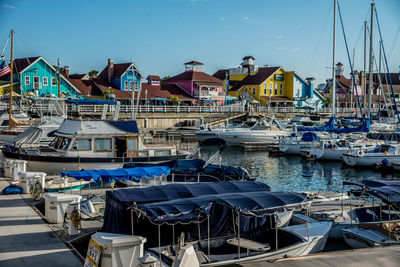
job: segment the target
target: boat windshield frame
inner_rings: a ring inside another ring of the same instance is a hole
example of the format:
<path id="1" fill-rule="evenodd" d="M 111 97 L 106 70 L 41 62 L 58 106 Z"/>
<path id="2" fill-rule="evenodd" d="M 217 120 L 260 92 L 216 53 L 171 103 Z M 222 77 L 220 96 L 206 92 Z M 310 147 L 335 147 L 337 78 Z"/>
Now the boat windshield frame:
<path id="1" fill-rule="evenodd" d="M 48 146 L 58 150 L 67 150 L 71 144 L 72 138 L 65 137 L 59 136 L 54 139 L 53 140 Z"/>

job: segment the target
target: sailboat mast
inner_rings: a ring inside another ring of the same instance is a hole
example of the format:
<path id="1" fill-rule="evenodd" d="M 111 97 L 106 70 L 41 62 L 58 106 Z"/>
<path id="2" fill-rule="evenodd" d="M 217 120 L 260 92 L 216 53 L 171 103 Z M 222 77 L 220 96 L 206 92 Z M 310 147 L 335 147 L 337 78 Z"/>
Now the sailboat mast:
<path id="1" fill-rule="evenodd" d="M 335 115 L 335 111 L 336 95 L 336 73 L 335 64 L 336 44 L 336 16 L 337 0 L 334 0 L 334 7 L 333 26 L 333 52 L 332 59 L 333 57 L 332 66 L 332 117 L 336 116 Z"/>
<path id="2" fill-rule="evenodd" d="M 370 120 L 371 116 L 371 101 L 372 97 L 371 92 L 372 94 L 373 80 L 373 24 L 374 26 L 373 19 L 374 19 L 373 16 L 375 7 L 375 3 L 371 3 L 371 14 L 370 33 L 370 42 L 369 61 L 369 74 L 368 93 L 368 117 Z"/>
<path id="3" fill-rule="evenodd" d="M 12 107 L 13 89 L 13 38 L 14 32 L 15 31 L 11 30 L 11 46 L 10 65 L 10 83 L 9 102 L 9 129 L 12 129 L 12 119 L 11 121 L 12 115 Z"/>
<path id="4" fill-rule="evenodd" d="M 366 79 L 366 68 L 367 54 L 366 49 L 367 51 L 367 21 L 364 21 L 364 56 L 363 75 L 362 77 L 363 81 L 363 100 L 364 104 L 363 106 L 364 110 L 363 113 L 365 113 L 366 105 L 367 88 Z"/>

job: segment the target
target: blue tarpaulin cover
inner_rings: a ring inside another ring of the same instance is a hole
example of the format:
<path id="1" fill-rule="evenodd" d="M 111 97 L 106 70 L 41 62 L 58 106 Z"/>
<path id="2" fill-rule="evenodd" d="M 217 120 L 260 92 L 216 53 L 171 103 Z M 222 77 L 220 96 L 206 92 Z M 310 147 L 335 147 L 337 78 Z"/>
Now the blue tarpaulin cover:
<path id="1" fill-rule="evenodd" d="M 272 214 L 276 212 L 280 212 L 305 207 L 311 203 L 306 196 L 297 193 L 283 192 L 257 191 L 259 192 L 241 192 L 213 195 L 207 195 L 183 199 L 154 203 L 143 204 L 135 206 L 135 209 L 148 218 L 152 223 L 159 224 L 172 224 L 183 223 L 200 222 L 204 220 L 210 212 L 211 207 L 216 204 L 224 207 L 242 215 L 249 216 L 255 216 L 259 217 Z"/>
<path id="2" fill-rule="evenodd" d="M 211 175 L 221 179 L 222 181 L 226 176 L 233 180 L 249 179 L 248 174 L 244 168 L 240 167 L 227 166 L 223 165 L 219 166 L 219 165 L 210 164 L 204 168 L 203 167 L 206 162 L 201 159 L 190 159 L 188 160 L 174 160 L 165 162 L 157 163 L 127 163 L 122 167 L 127 168 L 145 167 L 156 166 L 167 166 L 171 168 L 171 173 L 178 174 L 201 174 Z"/>
<path id="3" fill-rule="evenodd" d="M 301 141 L 307 142 L 318 141 L 321 139 L 314 133 L 310 132 L 305 132 L 307 133 L 304 133 L 301 139 Z"/>
<path id="4" fill-rule="evenodd" d="M 323 126 L 317 127 L 299 127 L 298 126 L 297 131 L 312 131 L 310 132 L 317 131 L 323 131 L 337 133 L 343 133 L 362 132 L 369 132 L 370 130 L 370 122 L 371 121 L 367 120 L 360 126 L 355 128 L 335 128 L 334 124 L 335 118 L 331 117 L 327 123 Z"/>
<path id="5" fill-rule="evenodd" d="M 181 184 L 171 184 L 160 186 L 154 186 L 143 188 L 134 188 L 109 191 L 106 192 L 106 204 L 104 216 L 104 222 L 102 231 L 106 232 L 126 234 L 131 234 L 131 225 L 130 212 L 128 209 L 133 203 L 140 204 L 153 203 L 200 196 L 241 192 L 270 191 L 270 187 L 264 183 L 245 181 L 221 181 L 223 182 L 205 183 Z"/>
<path id="6" fill-rule="evenodd" d="M 88 181 L 92 179 L 97 183 L 100 179 L 106 182 L 110 182 L 113 180 L 119 181 L 120 179 L 130 180 L 134 179 L 139 180 L 143 178 L 150 178 L 154 176 L 159 177 L 162 175 L 168 175 L 172 169 L 166 166 L 155 166 L 153 167 L 146 167 L 128 168 L 124 168 L 109 170 L 104 169 L 92 170 L 68 171 L 62 171 L 61 174 L 62 177 L 67 176 L 72 177 L 78 180 L 82 179 Z"/>
<path id="7" fill-rule="evenodd" d="M 113 126 L 121 130 L 134 133 L 139 133 L 139 130 L 136 121 L 108 121 L 106 122 Z"/>
<path id="8" fill-rule="evenodd" d="M 2 194 L 4 195 L 17 194 L 22 193 L 23 189 L 20 187 L 13 184 L 10 184 L 10 185 L 6 187 L 2 190 Z"/>
<path id="9" fill-rule="evenodd" d="M 66 103 L 71 103 L 77 105 L 106 105 L 104 104 L 111 105 L 116 105 L 117 103 L 117 101 L 108 100 L 96 99 L 84 99 L 80 100 L 76 99 L 68 99 L 67 98 Z"/>
<path id="10" fill-rule="evenodd" d="M 345 185 L 354 185 L 362 187 L 366 192 L 379 198 L 386 203 L 394 205 L 398 208 L 400 208 L 400 180 L 362 180 L 360 181 L 347 181 L 342 183 Z"/>

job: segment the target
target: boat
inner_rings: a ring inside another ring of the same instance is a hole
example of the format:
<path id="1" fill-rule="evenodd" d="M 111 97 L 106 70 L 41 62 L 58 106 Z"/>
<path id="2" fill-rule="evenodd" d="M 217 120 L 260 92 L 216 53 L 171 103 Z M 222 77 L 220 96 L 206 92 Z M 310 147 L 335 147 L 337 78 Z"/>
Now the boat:
<path id="1" fill-rule="evenodd" d="M 385 162 L 387 165 L 394 163 L 400 163 L 400 145 L 394 144 L 384 144 L 376 146 L 373 150 L 364 150 L 362 149 L 349 152 L 343 154 L 342 158 L 345 163 L 350 166 L 365 166 L 374 167 L 376 164 Z"/>
<path id="2" fill-rule="evenodd" d="M 281 153 L 287 154 L 300 155 L 301 153 L 301 149 L 308 149 L 314 146 L 316 146 L 320 139 L 315 133 L 309 132 L 305 132 L 300 138 L 297 134 L 293 133 L 292 135 L 282 138 L 279 141 L 279 149 Z"/>
<path id="3" fill-rule="evenodd" d="M 36 148 L 17 148 L 11 145 L 5 145 L 2 149 L 3 154 L 6 159 L 21 159 L 27 161 L 27 168 L 31 171 L 40 171 L 49 174 L 57 174 L 63 171 L 70 171 L 84 169 L 112 169 L 121 168 L 125 162 L 158 162 L 185 158 L 188 152 L 184 151 L 177 151 L 174 145 L 144 145 L 136 123 L 136 121 L 117 121 L 93 120 L 65 119 L 54 134 L 55 138 L 48 146 Z"/>
<path id="4" fill-rule="evenodd" d="M 209 138 L 211 138 L 220 137 L 220 133 L 228 131 L 236 131 L 244 129 L 249 129 L 250 127 L 246 124 L 242 123 L 244 124 L 231 124 L 225 127 L 222 127 L 212 128 L 208 125 L 204 125 L 200 126 L 200 129 L 194 132 L 198 140 L 199 141 L 203 141 Z"/>
<path id="5" fill-rule="evenodd" d="M 281 129 L 272 125 L 274 120 L 268 123 L 264 120 L 260 121 L 250 128 L 248 129 L 241 129 L 222 132 L 219 135 L 219 137 L 225 140 L 229 146 L 240 146 L 244 143 L 248 142 L 255 143 L 269 144 L 271 145 L 279 143 L 279 139 L 288 136 L 289 132 L 281 130 Z"/>
<path id="6" fill-rule="evenodd" d="M 352 151 L 365 150 L 371 149 L 376 147 L 376 145 L 382 144 L 382 141 L 377 141 L 365 139 L 354 140 L 342 139 L 338 140 L 322 141 L 319 146 L 314 146 L 309 149 L 308 156 L 316 160 L 334 160 L 341 161 L 343 154 L 351 153 Z"/>

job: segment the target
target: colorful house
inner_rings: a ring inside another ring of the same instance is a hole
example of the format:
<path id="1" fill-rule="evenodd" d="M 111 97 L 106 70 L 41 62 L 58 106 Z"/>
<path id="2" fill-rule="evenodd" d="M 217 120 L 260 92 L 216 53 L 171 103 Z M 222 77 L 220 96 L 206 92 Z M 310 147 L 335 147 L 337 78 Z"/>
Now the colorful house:
<path id="1" fill-rule="evenodd" d="M 31 92 L 39 96 L 58 96 L 58 77 L 56 69 L 42 57 L 32 57 L 28 58 L 22 58 L 14 60 L 14 67 L 15 81 L 19 83 L 19 93 L 22 95 Z M 66 96 L 71 97 L 75 97 L 79 90 L 73 85 L 61 74 L 60 92 Z M 68 70 L 68 67 L 64 68 Z"/>
<path id="2" fill-rule="evenodd" d="M 229 86 L 228 95 L 239 98 L 246 99 L 253 103 L 258 102 L 264 105 L 277 106 L 300 106 L 307 105 L 306 101 L 315 97 L 315 104 L 321 98 L 321 104 L 317 104 L 322 106 L 322 96 L 319 94 L 314 94 L 314 90 L 312 80 L 306 81 L 293 71 L 289 72 L 278 66 L 274 67 L 267 66 L 261 67 L 254 64 L 255 60 L 253 56 L 247 56 L 242 59 L 242 64 L 237 68 L 226 69 L 217 71 L 213 76 L 224 80 Z"/>
<path id="3" fill-rule="evenodd" d="M 191 62 L 184 63 L 185 67 L 185 71 L 179 74 L 164 81 L 163 86 L 177 87 L 184 91 L 198 102 L 213 103 L 220 105 L 224 104 L 225 98 L 225 94 L 223 90 L 223 81 L 220 79 L 207 74 L 202 71 L 203 63 L 195 61 L 189 61 Z"/>
<path id="4" fill-rule="evenodd" d="M 108 64 L 98 76 L 97 78 L 104 80 L 111 84 L 116 88 L 122 91 L 129 91 L 136 90 L 139 88 L 141 80 L 144 76 L 133 62 L 129 63 L 125 63 L 115 64 L 113 59 L 108 59 Z"/>

